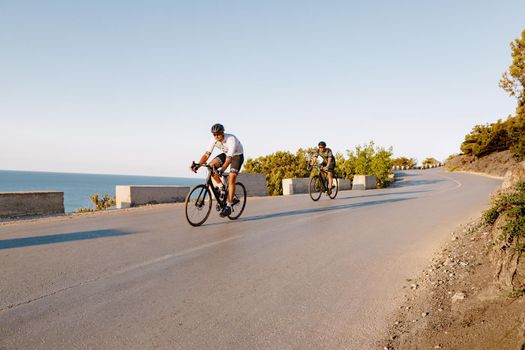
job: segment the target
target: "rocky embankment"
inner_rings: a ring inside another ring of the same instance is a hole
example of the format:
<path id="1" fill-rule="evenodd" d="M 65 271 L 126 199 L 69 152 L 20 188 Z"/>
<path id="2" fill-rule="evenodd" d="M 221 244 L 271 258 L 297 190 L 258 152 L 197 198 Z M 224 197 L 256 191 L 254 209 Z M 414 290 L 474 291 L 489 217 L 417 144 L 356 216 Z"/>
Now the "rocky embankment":
<path id="1" fill-rule="evenodd" d="M 473 156 L 464 155 L 460 155 L 448 160 L 445 164 L 446 168 L 450 171 L 461 171 L 472 172 L 502 177 L 511 169 L 517 166 L 518 163 L 509 151 L 496 152 L 481 158 L 477 158 Z"/>

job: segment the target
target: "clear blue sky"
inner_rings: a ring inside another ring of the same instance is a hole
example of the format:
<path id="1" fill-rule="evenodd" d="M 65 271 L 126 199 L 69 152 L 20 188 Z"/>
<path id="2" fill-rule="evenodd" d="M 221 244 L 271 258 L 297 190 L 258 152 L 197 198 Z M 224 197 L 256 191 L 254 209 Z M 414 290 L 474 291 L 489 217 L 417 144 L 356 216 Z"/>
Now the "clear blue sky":
<path id="1" fill-rule="evenodd" d="M 209 127 L 219 121 L 244 144 L 246 157 L 253 158 L 280 150 L 295 151 L 324 139 L 333 150 L 341 152 L 372 140 L 379 146 L 393 147 L 395 156 L 444 158 L 459 151 L 459 144 L 475 124 L 493 122 L 514 112 L 516 102 L 498 87 L 498 81 L 511 62 L 509 43 L 525 29 L 525 0 L 476 1 L 423 0 L 411 1 L 198 1 L 48 1 L 0 0 L 0 169 L 178 176 L 191 176 L 188 165 L 202 155 L 210 138 Z"/>

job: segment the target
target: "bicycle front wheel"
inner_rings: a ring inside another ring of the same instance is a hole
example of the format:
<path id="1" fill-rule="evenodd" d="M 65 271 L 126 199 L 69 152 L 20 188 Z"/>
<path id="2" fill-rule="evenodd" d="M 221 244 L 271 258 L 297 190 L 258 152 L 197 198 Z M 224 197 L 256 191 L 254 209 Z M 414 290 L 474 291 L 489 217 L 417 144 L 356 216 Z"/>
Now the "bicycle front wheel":
<path id="1" fill-rule="evenodd" d="M 234 220 L 240 217 L 240 216 L 243 212 L 245 208 L 247 196 L 245 187 L 242 183 L 238 182 L 236 183 L 235 184 L 235 193 L 233 201 L 232 209 L 232 213 L 227 217 L 231 220 Z"/>
<path id="2" fill-rule="evenodd" d="M 323 187 L 321 183 L 322 180 L 320 179 L 319 175 L 315 175 L 310 179 L 309 188 L 309 194 L 311 198 L 313 201 L 317 201 L 320 199 L 323 189 Z"/>
<path id="3" fill-rule="evenodd" d="M 212 201 L 211 194 L 209 188 L 205 185 L 198 185 L 192 189 L 189 193 L 186 198 L 185 205 L 185 212 L 186 218 L 189 224 L 193 226 L 199 226 L 203 224 L 207 219 L 211 211 Z"/>
<path id="4" fill-rule="evenodd" d="M 338 179 L 334 177 L 332 183 L 333 186 L 335 186 L 328 195 L 329 197 L 329 198 L 333 199 L 337 196 L 338 192 L 339 185 L 338 183 Z"/>

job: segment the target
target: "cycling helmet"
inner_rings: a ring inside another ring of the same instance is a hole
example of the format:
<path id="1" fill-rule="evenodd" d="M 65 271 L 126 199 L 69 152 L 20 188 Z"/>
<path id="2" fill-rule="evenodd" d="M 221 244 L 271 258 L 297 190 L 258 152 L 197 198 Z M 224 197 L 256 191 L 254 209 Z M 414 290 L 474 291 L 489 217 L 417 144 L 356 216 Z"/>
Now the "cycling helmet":
<path id="1" fill-rule="evenodd" d="M 324 141 L 320 141 L 318 144 L 319 147 L 323 146 L 321 147 L 326 147 L 326 143 Z"/>
<path id="2" fill-rule="evenodd" d="M 225 130 L 223 125 L 219 123 L 215 123 L 211 128 L 211 132 L 214 133 L 224 133 L 224 129 Z"/>

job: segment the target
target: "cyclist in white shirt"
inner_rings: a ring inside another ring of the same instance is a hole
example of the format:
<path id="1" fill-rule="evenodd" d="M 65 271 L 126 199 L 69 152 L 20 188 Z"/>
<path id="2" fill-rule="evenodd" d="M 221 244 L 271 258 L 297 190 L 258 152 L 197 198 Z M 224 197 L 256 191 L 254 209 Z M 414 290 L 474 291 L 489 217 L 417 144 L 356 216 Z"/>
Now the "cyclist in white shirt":
<path id="1" fill-rule="evenodd" d="M 215 148 L 221 149 L 222 153 L 215 157 L 210 163 L 210 165 L 216 168 L 219 174 L 213 174 L 214 180 L 222 186 L 222 182 L 220 180 L 220 176 L 230 165 L 230 171 L 228 179 L 228 185 L 227 204 L 223 211 L 220 214 L 221 217 L 225 217 L 231 214 L 235 191 L 235 185 L 236 177 L 239 172 L 244 161 L 243 151 L 243 147 L 235 135 L 224 133 L 224 125 L 217 123 L 212 126 L 211 130 L 213 137 L 206 152 L 192 169 L 195 173 L 199 167 L 206 162 Z"/>

